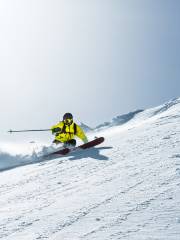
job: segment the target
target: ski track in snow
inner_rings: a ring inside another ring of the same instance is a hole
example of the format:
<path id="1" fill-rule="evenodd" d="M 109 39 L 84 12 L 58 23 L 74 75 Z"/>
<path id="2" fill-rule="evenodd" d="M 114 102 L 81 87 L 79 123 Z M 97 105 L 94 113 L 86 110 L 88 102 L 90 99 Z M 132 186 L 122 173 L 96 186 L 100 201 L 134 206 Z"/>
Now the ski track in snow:
<path id="1" fill-rule="evenodd" d="M 46 161 L 19 167 L 0 173 L 0 239 L 7 240 L 34 240 L 38 239 L 61 240 L 116 240 L 120 239 L 127 240 L 180 240 L 180 113 L 180 104 L 173 105 L 151 118 L 141 120 L 141 125 L 138 120 L 130 122 L 126 130 L 122 125 L 100 132 L 105 136 L 106 140 L 103 144 L 96 148 L 69 156 L 49 161 Z"/>

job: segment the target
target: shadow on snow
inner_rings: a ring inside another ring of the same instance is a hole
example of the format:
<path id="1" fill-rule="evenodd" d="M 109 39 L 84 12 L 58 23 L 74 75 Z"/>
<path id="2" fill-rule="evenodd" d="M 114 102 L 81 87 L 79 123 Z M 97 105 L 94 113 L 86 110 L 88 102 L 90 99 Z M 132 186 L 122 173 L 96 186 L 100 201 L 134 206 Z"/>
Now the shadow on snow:
<path id="1" fill-rule="evenodd" d="M 101 154 L 100 151 L 101 150 L 112 149 L 112 147 L 100 147 L 98 148 L 92 148 L 84 150 L 80 150 L 76 152 L 73 152 L 68 155 L 70 157 L 69 160 L 77 160 L 85 158 L 92 158 L 98 160 L 106 160 L 110 159 L 106 156 Z"/>

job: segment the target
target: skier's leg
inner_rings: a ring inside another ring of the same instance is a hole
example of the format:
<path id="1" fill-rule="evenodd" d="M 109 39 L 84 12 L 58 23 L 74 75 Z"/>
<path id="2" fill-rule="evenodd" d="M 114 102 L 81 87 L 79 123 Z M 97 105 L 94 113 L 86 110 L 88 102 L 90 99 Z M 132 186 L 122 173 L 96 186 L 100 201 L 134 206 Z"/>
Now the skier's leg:
<path id="1" fill-rule="evenodd" d="M 73 146 L 74 148 L 76 145 L 76 140 L 75 139 L 71 139 L 69 142 L 69 144 Z"/>
<path id="2" fill-rule="evenodd" d="M 64 146 L 67 147 L 75 147 L 76 145 L 76 140 L 74 139 L 72 139 L 64 143 Z"/>

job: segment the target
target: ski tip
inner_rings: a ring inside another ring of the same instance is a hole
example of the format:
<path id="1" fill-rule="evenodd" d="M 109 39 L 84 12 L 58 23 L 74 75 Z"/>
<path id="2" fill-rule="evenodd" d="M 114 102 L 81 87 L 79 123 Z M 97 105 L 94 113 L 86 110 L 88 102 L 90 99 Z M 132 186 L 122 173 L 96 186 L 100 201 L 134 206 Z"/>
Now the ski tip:
<path id="1" fill-rule="evenodd" d="M 104 142 L 105 140 L 105 138 L 104 137 L 100 137 L 99 140 L 100 142 Z"/>
<path id="2" fill-rule="evenodd" d="M 99 142 L 104 142 L 105 140 L 105 138 L 103 137 L 96 137 L 95 140 L 97 140 Z"/>
<path id="3" fill-rule="evenodd" d="M 105 138 L 103 137 L 99 137 L 95 136 L 94 139 L 94 140 L 98 139 L 105 140 Z"/>

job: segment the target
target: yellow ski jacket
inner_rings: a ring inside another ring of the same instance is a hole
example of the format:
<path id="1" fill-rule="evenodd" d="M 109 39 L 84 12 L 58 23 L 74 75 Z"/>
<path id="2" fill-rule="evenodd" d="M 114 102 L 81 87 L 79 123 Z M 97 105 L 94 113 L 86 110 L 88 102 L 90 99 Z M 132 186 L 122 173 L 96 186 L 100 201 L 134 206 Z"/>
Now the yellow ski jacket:
<path id="1" fill-rule="evenodd" d="M 62 142 L 66 142 L 72 139 L 74 139 L 75 136 L 79 137 L 84 143 L 88 142 L 88 140 L 84 132 L 81 127 L 77 125 L 77 124 L 73 122 L 70 126 L 66 125 L 65 125 L 63 121 L 62 121 L 57 124 L 51 127 L 52 133 L 55 133 L 55 139 L 58 141 Z"/>

